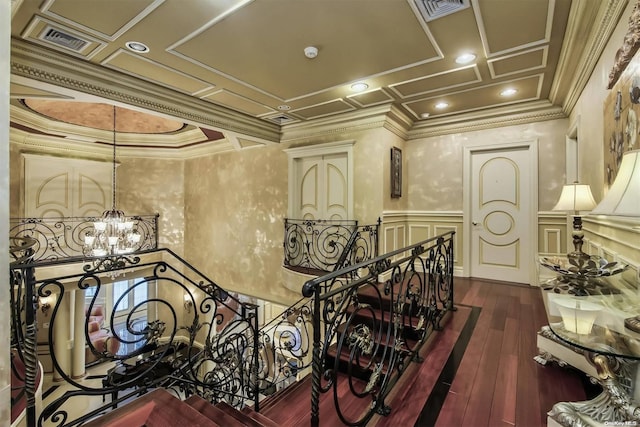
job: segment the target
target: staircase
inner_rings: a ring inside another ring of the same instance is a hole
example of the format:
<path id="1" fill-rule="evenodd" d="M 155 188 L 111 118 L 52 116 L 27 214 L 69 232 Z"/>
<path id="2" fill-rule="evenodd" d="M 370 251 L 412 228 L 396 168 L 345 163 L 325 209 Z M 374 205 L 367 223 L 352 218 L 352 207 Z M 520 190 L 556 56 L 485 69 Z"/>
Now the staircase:
<path id="1" fill-rule="evenodd" d="M 137 427 L 141 426 L 152 427 L 182 426 L 197 427 L 278 427 L 278 425 L 267 417 L 247 407 L 240 411 L 223 402 L 213 405 L 197 395 L 193 395 L 183 401 L 179 399 L 164 389 L 156 389 L 131 402 L 96 419 L 85 424 L 88 427 Z"/>
<path id="2" fill-rule="evenodd" d="M 53 400 L 37 415 L 34 405 L 28 405 L 27 422 L 29 426 L 64 418 L 68 426 L 89 421 L 90 425 L 114 427 L 176 425 L 332 426 L 341 425 L 365 425 L 376 414 L 387 415 L 391 410 L 386 399 L 406 368 L 419 359 L 418 351 L 431 332 L 439 327 L 444 314 L 453 309 L 453 231 L 359 263 L 359 255 L 345 267 L 306 282 L 303 287 L 303 298 L 262 328 L 258 327 L 257 306 L 234 298 L 184 260 L 168 249 L 155 250 L 128 257 L 97 259 L 79 269 L 77 274 L 64 277 L 65 283 L 35 274 L 35 270 L 49 264 L 22 262 L 11 265 L 13 289 L 18 290 L 11 306 L 27 311 L 27 321 L 16 325 L 16 345 L 34 343 L 36 306 L 30 302 L 56 293 L 57 297 L 51 311 L 50 332 L 67 293 L 83 291 L 90 285 L 96 288 L 88 308 L 93 306 L 104 276 L 140 271 L 146 271 L 131 287 L 152 286 L 158 295 L 146 301 L 158 315 L 156 320 L 147 319 L 147 326 L 132 338 L 111 331 L 120 341 L 169 349 L 187 342 L 189 351 L 177 359 L 167 351 L 150 354 L 147 363 L 139 363 L 140 351 L 126 347 L 121 354 L 94 351 L 103 361 L 115 361 L 121 369 L 131 369 L 124 382 L 81 384 L 71 374 L 70 367 L 61 366 L 54 351 L 50 354 L 69 390 Z M 88 397 L 103 397 L 102 405 L 74 419 L 69 410 Z M 158 364 L 165 361 L 174 367 L 170 375 L 152 376 Z M 126 390 L 131 393 L 106 403 L 104 397 Z M 170 387 L 188 398 L 182 402 L 162 387 Z M 290 380 L 301 376 L 310 369 L 311 374 L 290 386 Z M 83 260 L 74 259 L 55 263 L 70 266 Z M 161 315 L 164 306 L 181 316 Z M 25 345 L 26 352 L 35 356 L 35 345 Z M 184 296 L 184 312 L 181 300 L 175 305 L 175 295 Z M 21 295 L 19 289 L 38 292 Z M 128 399 L 136 394 L 143 395 L 132 402 Z M 109 411 L 112 405 L 121 403 L 120 408 Z"/>

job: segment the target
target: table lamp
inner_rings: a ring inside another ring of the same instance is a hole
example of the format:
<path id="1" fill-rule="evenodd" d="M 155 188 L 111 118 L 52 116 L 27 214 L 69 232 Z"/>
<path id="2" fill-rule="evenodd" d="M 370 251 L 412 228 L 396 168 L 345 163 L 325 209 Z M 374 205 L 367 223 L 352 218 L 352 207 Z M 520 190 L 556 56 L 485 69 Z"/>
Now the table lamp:
<path id="1" fill-rule="evenodd" d="M 615 179 L 602 201 L 592 210 L 591 214 L 596 215 L 602 215 L 626 217 L 640 217 L 640 150 L 633 150 L 624 153 L 620 167 Z M 640 333 L 640 315 L 625 319 L 625 327 L 635 332 Z"/>
<path id="2" fill-rule="evenodd" d="M 573 228 L 572 235 L 574 247 L 574 251 L 568 254 L 568 258 L 580 258 L 589 257 L 582 250 L 584 234 L 582 230 L 582 217 L 578 214 L 582 211 L 591 211 L 596 205 L 589 186 L 585 184 L 574 183 L 565 185 L 564 184 L 561 195 L 557 203 L 552 210 L 557 211 L 564 211 L 573 213 Z"/>

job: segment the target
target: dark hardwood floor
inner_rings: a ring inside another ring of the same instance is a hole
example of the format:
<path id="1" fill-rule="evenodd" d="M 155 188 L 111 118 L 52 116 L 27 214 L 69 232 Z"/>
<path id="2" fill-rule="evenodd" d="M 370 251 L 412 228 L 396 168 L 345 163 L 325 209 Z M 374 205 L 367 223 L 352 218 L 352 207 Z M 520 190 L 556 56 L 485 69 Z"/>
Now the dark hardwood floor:
<path id="1" fill-rule="evenodd" d="M 441 397 L 442 407 L 433 404 L 427 395 L 421 415 L 413 422 L 404 425 L 449 427 L 458 426 L 488 427 L 501 426 L 537 427 L 546 425 L 546 414 L 557 401 L 585 400 L 586 396 L 583 375 L 571 369 L 561 368 L 554 364 L 541 366 L 532 359 L 537 354 L 536 335 L 539 329 L 547 323 L 545 311 L 540 290 L 526 285 L 502 283 L 480 280 L 456 278 L 454 282 L 454 301 L 459 308 L 446 328 L 455 330 L 460 327 L 455 318 L 466 308 L 472 310 L 458 338 L 457 352 L 461 352 L 457 369 L 452 375 L 446 395 Z M 433 375 L 431 366 L 423 363 L 417 377 Z M 423 350 L 427 353 L 438 350 L 432 345 Z M 401 425 L 389 420 L 385 425 Z M 418 395 L 414 394 L 412 398 L 418 400 Z"/>
<path id="2" fill-rule="evenodd" d="M 458 309 L 449 317 L 444 330 L 435 332 L 421 350 L 424 362 L 411 364 L 386 402 L 393 409 L 389 416 L 375 416 L 367 425 L 383 427 L 427 426 L 450 427 L 486 427 L 505 426 L 532 427 L 546 426 L 547 413 L 557 401 L 585 400 L 587 393 L 585 389 L 586 377 L 577 371 L 552 364 L 541 366 L 532 359 L 537 354 L 536 333 L 547 322 L 540 290 L 529 286 L 472 279 L 456 278 L 454 286 L 454 300 Z M 264 412 L 281 426 L 298 426 L 309 425 L 310 381 L 285 398 L 287 410 L 275 403 Z M 332 399 L 328 398 L 321 402 L 320 422 L 322 426 L 336 426 L 341 424 L 331 411 Z"/>

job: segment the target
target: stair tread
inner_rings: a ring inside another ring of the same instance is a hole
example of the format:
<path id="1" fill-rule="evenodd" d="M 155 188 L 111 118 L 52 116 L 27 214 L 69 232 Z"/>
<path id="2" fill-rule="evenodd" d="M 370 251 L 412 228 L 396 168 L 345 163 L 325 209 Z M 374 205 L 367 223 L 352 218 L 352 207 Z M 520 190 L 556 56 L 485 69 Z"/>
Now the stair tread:
<path id="1" fill-rule="evenodd" d="M 310 381 L 311 375 L 307 375 L 302 379 L 297 381 L 293 384 L 285 388 L 280 390 L 269 396 L 263 399 L 260 403 L 260 407 L 263 411 L 277 404 L 282 400 L 287 398 L 290 395 L 297 392 L 301 388 L 305 387 L 306 383 Z"/>
<path id="2" fill-rule="evenodd" d="M 222 427 L 217 423 L 163 389 L 156 389 L 85 424 L 88 427 L 126 427 L 134 425 L 145 425 L 151 427 L 156 427 L 172 425 L 184 425 L 204 427 Z"/>
<path id="3" fill-rule="evenodd" d="M 236 409 L 230 405 L 225 402 L 218 402 L 215 406 L 224 411 L 224 412 L 242 422 L 244 426 L 253 427 L 276 427 L 277 424 L 266 425 L 261 422 L 242 412 Z"/>
<path id="4" fill-rule="evenodd" d="M 244 424 L 224 411 L 197 395 L 192 395 L 184 401 L 186 403 L 208 418 L 226 427 L 244 427 Z"/>
<path id="5" fill-rule="evenodd" d="M 247 406 L 241 412 L 260 422 L 260 423 L 266 427 L 278 427 L 280 426 L 263 414 L 259 412 L 257 412 L 251 408 Z"/>

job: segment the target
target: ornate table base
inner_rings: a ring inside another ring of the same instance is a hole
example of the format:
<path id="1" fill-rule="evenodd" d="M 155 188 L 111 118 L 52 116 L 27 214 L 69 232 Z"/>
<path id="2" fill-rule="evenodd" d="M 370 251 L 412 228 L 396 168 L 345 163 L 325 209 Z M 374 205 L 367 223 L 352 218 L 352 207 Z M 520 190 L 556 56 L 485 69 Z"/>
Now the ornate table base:
<path id="1" fill-rule="evenodd" d="M 640 409 L 633 400 L 632 393 L 634 389 L 638 362 L 620 358 L 587 351 L 571 345 L 557 338 L 548 326 L 544 326 L 538 333 L 538 345 L 540 354 L 533 359 L 544 365 L 549 361 L 556 361 L 561 366 L 571 365 L 587 374 L 592 380 L 602 386 L 603 392 L 592 400 L 580 402 L 560 402 L 554 405 L 548 416 L 549 425 L 556 425 L 576 427 L 594 426 L 594 422 L 610 425 L 640 425 Z"/>

